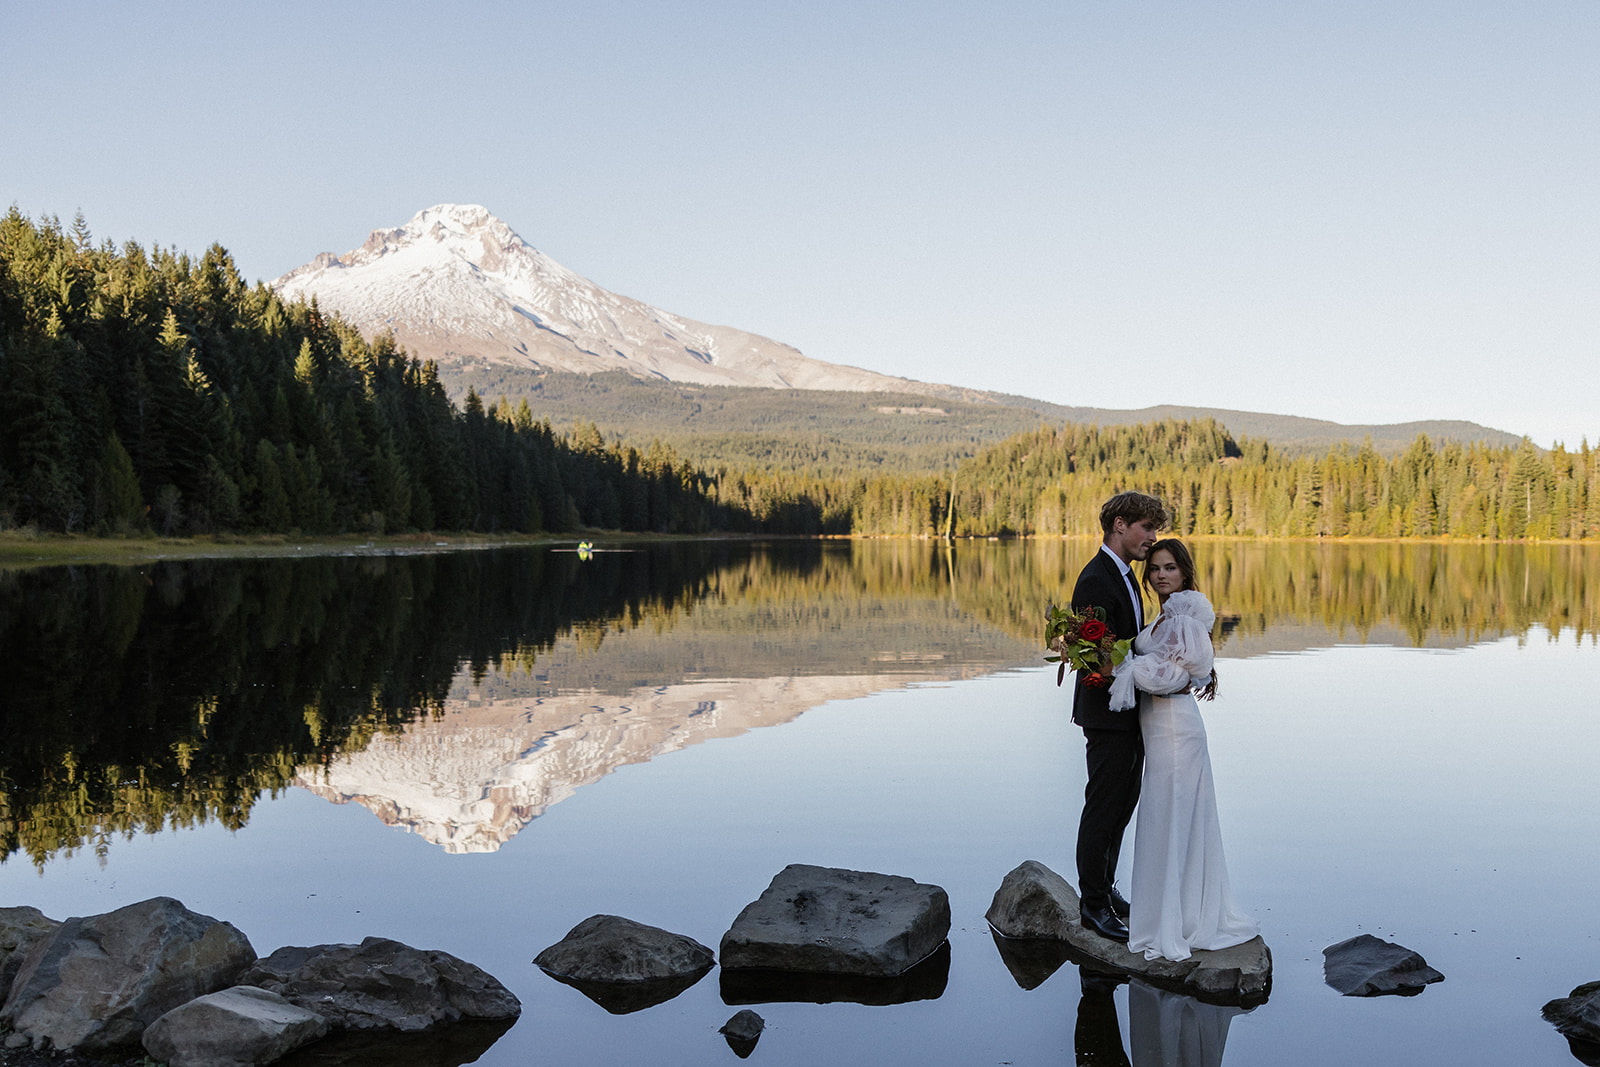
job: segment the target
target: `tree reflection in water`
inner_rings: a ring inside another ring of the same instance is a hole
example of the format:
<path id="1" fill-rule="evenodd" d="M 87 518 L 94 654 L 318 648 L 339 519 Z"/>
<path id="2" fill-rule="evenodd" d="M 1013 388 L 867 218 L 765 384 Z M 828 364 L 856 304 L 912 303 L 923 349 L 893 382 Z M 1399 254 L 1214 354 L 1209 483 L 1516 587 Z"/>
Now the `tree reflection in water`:
<path id="1" fill-rule="evenodd" d="M 321 767 L 417 720 L 441 715 L 453 686 L 517 672 L 549 690 L 620 692 L 694 679 L 864 675 L 916 670 L 956 677 L 1036 662 L 1043 605 L 1065 596 L 1093 541 L 941 543 L 929 541 L 794 542 L 764 546 L 726 541 L 645 546 L 580 563 L 576 555 L 535 548 L 420 555 L 172 562 L 136 567 L 62 567 L 0 573 L 0 726 L 9 740 L 0 759 L 0 847 L 42 864 L 54 853 L 89 846 L 103 853 L 113 836 L 213 821 L 242 827 L 260 794 L 282 791 L 304 767 Z M 1449 647 L 1543 628 L 1591 637 L 1600 629 L 1600 548 L 1578 545 L 1204 542 L 1195 545 L 1202 585 L 1225 621 L 1217 640 L 1224 657 L 1355 640 Z"/>

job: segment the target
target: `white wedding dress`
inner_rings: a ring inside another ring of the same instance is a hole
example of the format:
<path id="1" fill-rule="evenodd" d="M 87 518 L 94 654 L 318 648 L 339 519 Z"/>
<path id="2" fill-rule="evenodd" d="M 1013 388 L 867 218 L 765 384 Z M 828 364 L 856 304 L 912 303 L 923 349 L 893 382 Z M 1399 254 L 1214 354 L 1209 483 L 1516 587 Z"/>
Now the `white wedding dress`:
<path id="1" fill-rule="evenodd" d="M 1133 654 L 1116 668 L 1110 694 L 1112 707 L 1132 708 L 1136 693 L 1146 757 L 1137 812 L 1130 898 L 1129 949 L 1152 959 L 1186 960 L 1194 949 L 1219 949 L 1241 944 L 1259 934 L 1259 924 L 1236 907 L 1228 880 L 1204 724 L 1192 689 L 1209 681 L 1214 659 L 1209 633 L 1216 615 L 1202 593 L 1182 590 L 1169 596 L 1159 617 L 1136 637 Z"/>

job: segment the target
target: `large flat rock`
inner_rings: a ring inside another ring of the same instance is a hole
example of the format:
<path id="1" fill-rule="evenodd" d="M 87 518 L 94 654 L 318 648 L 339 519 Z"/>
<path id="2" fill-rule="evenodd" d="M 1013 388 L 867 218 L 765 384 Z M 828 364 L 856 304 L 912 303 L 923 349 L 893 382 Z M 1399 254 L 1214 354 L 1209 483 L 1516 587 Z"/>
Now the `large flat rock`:
<path id="1" fill-rule="evenodd" d="M 757 969 L 891 978 L 908 970 L 935 952 L 948 936 L 951 918 L 948 897 L 943 888 L 892 875 L 792 864 L 778 874 L 758 899 L 745 907 L 721 941 L 720 954 L 723 970 Z"/>
<path id="2" fill-rule="evenodd" d="M 157 897 L 101 915 L 71 918 L 32 945 L 22 962 L 0 1015 L 0 1024 L 14 1032 L 8 1042 L 26 1040 L 38 1048 L 101 1050 L 136 1044 L 147 1026 L 168 1011 L 192 999 L 232 985 L 256 957 L 246 936 L 229 924 L 191 911 L 174 898 Z"/>
<path id="3" fill-rule="evenodd" d="M 1068 960 L 1100 970 L 1139 976 L 1152 984 L 1199 997 L 1213 1003 L 1250 1006 L 1264 1002 L 1271 991 L 1271 952 L 1259 936 L 1238 946 L 1217 950 L 1196 950 L 1187 961 L 1146 960 L 1142 954 L 1129 951 L 1125 944 L 1104 939 L 1081 925 L 1078 895 L 1064 879 L 1039 861 L 1028 860 L 1009 872 L 996 892 L 986 916 L 993 930 L 1004 938 L 1019 941 L 1033 940 L 1062 943 Z M 1018 982 L 1027 988 L 1029 982 L 1019 975 Z"/>

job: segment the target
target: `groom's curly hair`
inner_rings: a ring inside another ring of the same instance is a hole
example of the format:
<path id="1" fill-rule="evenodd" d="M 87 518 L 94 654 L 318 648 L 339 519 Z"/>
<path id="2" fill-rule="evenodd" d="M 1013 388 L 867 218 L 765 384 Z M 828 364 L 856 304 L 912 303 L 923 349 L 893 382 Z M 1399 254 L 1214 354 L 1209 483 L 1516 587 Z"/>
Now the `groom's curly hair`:
<path id="1" fill-rule="evenodd" d="M 1125 491 L 1110 498 L 1102 505 L 1100 520 L 1104 533 L 1110 535 L 1116 518 L 1121 518 L 1130 525 L 1141 520 L 1149 521 L 1157 531 L 1166 528 L 1170 522 L 1170 515 L 1164 503 L 1158 498 L 1140 492 Z"/>

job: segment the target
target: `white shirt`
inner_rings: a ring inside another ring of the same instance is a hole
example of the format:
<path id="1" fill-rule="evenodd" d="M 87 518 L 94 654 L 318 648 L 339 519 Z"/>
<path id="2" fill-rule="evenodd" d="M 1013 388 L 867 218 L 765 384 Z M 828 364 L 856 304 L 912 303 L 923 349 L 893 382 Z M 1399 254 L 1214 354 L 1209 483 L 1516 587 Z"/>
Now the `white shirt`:
<path id="1" fill-rule="evenodd" d="M 1131 567 L 1106 545 L 1102 544 L 1101 549 L 1113 561 L 1122 577 L 1134 608 L 1136 620 L 1136 633 L 1143 629 L 1142 600 L 1135 587 L 1131 575 Z"/>

